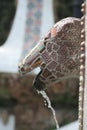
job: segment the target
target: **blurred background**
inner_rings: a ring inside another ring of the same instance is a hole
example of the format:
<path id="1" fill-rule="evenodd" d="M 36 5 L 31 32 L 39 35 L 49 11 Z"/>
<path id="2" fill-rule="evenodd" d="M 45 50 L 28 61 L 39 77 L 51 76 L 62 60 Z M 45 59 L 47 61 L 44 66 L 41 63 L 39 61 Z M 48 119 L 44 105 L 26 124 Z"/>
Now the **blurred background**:
<path id="1" fill-rule="evenodd" d="M 17 39 L 14 34 L 13 36 L 11 31 L 16 29 L 11 27 L 14 25 L 17 29 L 20 24 L 15 24 L 14 20 L 20 17 L 17 13 L 18 10 L 20 10 L 21 17 L 22 17 L 21 11 L 22 13 L 24 9 L 25 11 L 25 5 L 26 7 L 26 16 L 24 17 L 25 21 L 25 31 L 24 36 L 18 38 L 21 38 L 24 44 L 20 49 L 21 51 L 21 55 L 19 59 L 23 58 L 27 52 L 26 48 L 30 47 L 29 41 L 34 42 L 30 39 L 34 38 L 36 42 L 40 38 L 39 33 L 44 32 L 46 32 L 42 29 L 45 28 L 45 23 L 51 24 L 50 25 L 50 26 L 57 22 L 58 21 L 66 17 L 72 16 L 80 18 L 82 15 L 80 11 L 81 7 L 82 0 L 48 0 L 48 2 L 45 0 L 26 0 L 22 2 L 22 6 L 20 3 L 21 3 L 22 0 L 0 0 L 0 58 L 1 56 L 0 64 L 5 65 L 4 69 L 0 71 L 0 130 L 53 130 L 55 127 L 55 123 L 51 112 L 48 108 L 44 106 L 44 102 L 42 97 L 36 93 L 36 91 L 32 88 L 32 84 L 33 80 L 34 79 L 36 74 L 34 73 L 21 78 L 18 73 L 19 72 L 8 70 L 9 66 L 9 64 L 7 67 L 8 61 L 9 63 L 8 57 L 14 54 L 9 53 L 9 51 L 10 45 L 11 47 L 14 41 L 14 38 L 12 39 L 11 34 L 15 39 Z M 47 93 L 51 101 L 52 105 L 56 112 L 57 119 L 61 127 L 62 126 L 63 126 L 78 119 L 78 100 L 79 84 L 79 80 L 74 78 L 69 80 L 61 82 L 52 86 L 46 90 Z M 13 47 L 15 52 L 14 55 L 15 55 L 18 45 L 15 41 L 15 44 L 14 44 L 16 48 Z M 51 17 L 47 19 L 43 16 L 47 14 L 46 13 Z M 5 55 L 6 50 L 9 54 L 7 58 L 6 57 L 6 53 Z M 21 34 L 21 29 L 19 29 L 17 33 Z M 35 29 L 33 33 L 30 31 L 35 28 Z M 13 68 L 15 67 L 11 65 L 12 69 Z M 6 66 L 8 71 L 5 70 Z M 20 18 L 19 19 L 19 21 L 22 22 Z M 38 19 L 42 19 L 39 22 Z M 34 23 L 36 25 L 34 25 L 30 23 Z M 40 26 L 44 25 L 44 28 Z M 12 40 L 9 40 L 10 38 L 7 37 L 11 37 L 11 39 Z M 9 44 L 5 41 L 9 41 Z M 32 21 L 36 20 L 35 23 Z M 41 27 L 42 31 L 41 32 L 40 28 Z M 19 3 L 21 6 L 18 6 Z M 36 38 L 36 34 L 38 35 Z M 42 35 L 45 33 L 40 34 Z M 13 58 L 12 63 L 14 60 Z M 50 6 L 51 3 L 51 8 Z M 28 7 L 28 12 L 27 10 Z M 41 12 L 42 9 L 42 14 Z M 47 22 L 42 22 L 45 21 Z M 1 52 L 3 51 L 4 53 Z M 46 25 L 47 28 L 47 24 Z"/>

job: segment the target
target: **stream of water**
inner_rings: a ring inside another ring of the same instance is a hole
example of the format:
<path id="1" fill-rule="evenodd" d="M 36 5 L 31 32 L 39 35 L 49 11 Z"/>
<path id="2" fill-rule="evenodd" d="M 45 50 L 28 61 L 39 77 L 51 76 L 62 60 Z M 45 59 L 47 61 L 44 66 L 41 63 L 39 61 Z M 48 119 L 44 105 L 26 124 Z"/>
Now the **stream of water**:
<path id="1" fill-rule="evenodd" d="M 45 100 L 45 106 L 47 101 L 48 108 L 51 109 L 55 123 L 56 127 L 56 130 L 59 130 L 59 125 L 57 120 L 55 111 L 51 105 L 51 104 L 50 100 L 45 91 L 37 91 L 39 95 L 40 93 Z"/>

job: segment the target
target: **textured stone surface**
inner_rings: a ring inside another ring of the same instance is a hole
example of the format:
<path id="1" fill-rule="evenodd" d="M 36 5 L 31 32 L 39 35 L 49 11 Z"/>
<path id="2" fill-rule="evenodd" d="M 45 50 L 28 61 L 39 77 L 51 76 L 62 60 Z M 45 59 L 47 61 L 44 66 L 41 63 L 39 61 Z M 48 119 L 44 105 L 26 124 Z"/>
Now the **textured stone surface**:
<path id="1" fill-rule="evenodd" d="M 79 77 L 79 69 L 80 63 L 79 59 L 80 53 L 80 45 L 81 39 L 80 35 L 81 31 L 80 19 L 72 17 L 68 17 L 68 18 L 63 19 L 55 24 L 47 34 L 40 40 L 35 48 L 29 53 L 27 55 L 20 64 L 19 67 L 19 69 L 21 73 L 25 73 L 29 72 L 34 69 L 33 65 L 36 64 L 35 59 L 39 59 L 39 62 L 37 63 L 37 67 L 40 67 L 41 69 L 40 73 L 37 76 L 36 80 L 34 80 L 34 87 L 39 90 L 45 89 L 47 87 L 51 84 L 56 83 L 54 82 L 59 82 L 64 79 L 71 77 Z M 46 71 L 48 71 L 52 74 L 48 75 L 47 75 Z M 56 51 L 54 45 L 58 46 L 57 47 Z M 41 65 L 45 63 L 45 67 L 44 65 Z M 42 49 L 43 47 L 43 51 Z M 44 77 L 44 81 L 43 79 Z"/>

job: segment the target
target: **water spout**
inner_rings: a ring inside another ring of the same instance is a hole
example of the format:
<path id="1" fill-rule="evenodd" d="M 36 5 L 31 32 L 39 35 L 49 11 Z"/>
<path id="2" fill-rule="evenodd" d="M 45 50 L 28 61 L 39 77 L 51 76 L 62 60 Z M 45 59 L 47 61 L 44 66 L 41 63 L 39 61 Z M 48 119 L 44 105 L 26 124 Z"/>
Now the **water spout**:
<path id="1" fill-rule="evenodd" d="M 38 67 L 40 67 L 41 71 L 37 76 L 34 81 L 33 85 L 36 89 L 41 90 L 45 89 L 50 84 L 61 81 L 62 80 L 66 78 L 75 77 L 79 77 L 79 67 L 80 63 L 79 59 L 80 53 L 80 44 L 81 40 L 80 36 L 81 28 L 80 23 L 80 19 L 74 18 L 75 17 L 70 17 L 62 20 L 55 24 L 51 30 L 46 34 L 44 38 L 42 38 L 39 42 L 29 53 L 23 60 L 20 64 L 19 67 L 19 71 L 21 74 L 25 74 L 29 72 Z"/>

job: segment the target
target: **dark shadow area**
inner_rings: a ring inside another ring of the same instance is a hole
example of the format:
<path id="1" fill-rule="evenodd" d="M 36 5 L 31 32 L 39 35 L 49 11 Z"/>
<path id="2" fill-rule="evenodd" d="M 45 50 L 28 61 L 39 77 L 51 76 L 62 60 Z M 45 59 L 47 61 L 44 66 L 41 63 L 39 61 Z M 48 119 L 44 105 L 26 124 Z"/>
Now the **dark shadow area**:
<path id="1" fill-rule="evenodd" d="M 18 104 L 18 102 L 15 98 L 9 97 L 11 98 L 2 98 L 1 96 L 0 101 L 0 108 L 5 108 L 5 109 L 10 107 L 11 108 L 12 108 Z"/>
<path id="2" fill-rule="evenodd" d="M 69 17 L 74 17 L 81 18 L 82 15 L 81 10 L 81 4 L 82 4 L 84 0 L 54 0 L 54 10 L 55 22 L 56 22 L 64 18 Z"/>
<path id="3" fill-rule="evenodd" d="M 0 0 L 0 45 L 4 44 L 4 43 L 6 40 L 9 34 L 13 20 L 15 13 L 16 9 L 16 5 L 15 0 Z"/>

